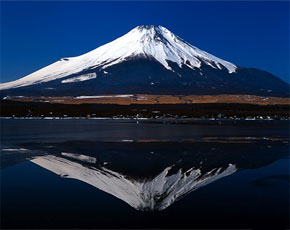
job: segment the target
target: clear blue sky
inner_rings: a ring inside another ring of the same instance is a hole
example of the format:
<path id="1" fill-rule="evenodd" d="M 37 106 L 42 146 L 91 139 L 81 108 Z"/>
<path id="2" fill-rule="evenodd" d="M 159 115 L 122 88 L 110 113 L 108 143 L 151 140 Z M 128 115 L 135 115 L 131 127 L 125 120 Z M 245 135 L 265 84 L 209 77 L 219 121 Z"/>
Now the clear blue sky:
<path id="1" fill-rule="evenodd" d="M 243 67 L 254 67 L 269 71 L 289 83 L 289 2 L 129 2 L 56 2 L 1 2 L 1 83 L 17 79 L 56 61 L 62 57 L 77 56 L 96 48 L 121 36 L 136 26 L 144 24 L 162 25 L 188 42 L 212 54 Z"/>

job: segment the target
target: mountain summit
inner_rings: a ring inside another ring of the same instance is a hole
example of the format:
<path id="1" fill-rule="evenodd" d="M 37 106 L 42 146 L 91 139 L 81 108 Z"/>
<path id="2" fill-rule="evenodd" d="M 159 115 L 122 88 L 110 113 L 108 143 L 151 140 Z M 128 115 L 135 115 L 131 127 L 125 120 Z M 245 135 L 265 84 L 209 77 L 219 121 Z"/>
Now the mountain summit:
<path id="1" fill-rule="evenodd" d="M 86 95 L 132 93 L 161 94 L 219 94 L 223 93 L 236 94 L 277 95 L 288 96 L 289 85 L 278 78 L 266 72 L 255 69 L 242 68 L 212 55 L 191 45 L 162 26 L 143 25 L 136 27 L 123 36 L 83 55 L 75 57 L 63 58 L 56 62 L 16 81 L 0 84 L 1 94 L 14 95 L 56 95 L 60 96 L 75 95 Z"/>

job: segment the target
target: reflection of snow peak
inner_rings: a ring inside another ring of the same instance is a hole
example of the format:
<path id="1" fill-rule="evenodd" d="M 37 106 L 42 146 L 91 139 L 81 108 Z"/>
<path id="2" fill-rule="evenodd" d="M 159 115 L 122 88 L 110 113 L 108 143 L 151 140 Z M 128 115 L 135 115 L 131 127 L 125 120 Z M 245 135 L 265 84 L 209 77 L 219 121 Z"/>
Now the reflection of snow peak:
<path id="1" fill-rule="evenodd" d="M 168 175 L 168 173 L 171 167 L 166 168 L 152 180 L 147 180 L 137 181 L 103 167 L 99 168 L 88 168 L 78 163 L 62 158 L 51 155 L 40 157 L 38 157 L 30 161 L 59 175 L 80 180 L 85 182 L 118 198 L 124 201 L 133 207 L 139 210 L 162 210 L 166 208 L 186 194 L 210 183 L 221 178 L 229 175 L 233 173 L 237 170 L 235 165 L 229 164 L 225 170 L 220 169 L 214 169 L 202 175 L 200 169 L 190 169 L 185 172 L 179 170 L 176 174 Z"/>
<path id="2" fill-rule="evenodd" d="M 66 157 L 69 157 L 70 158 L 79 160 L 84 162 L 91 163 L 96 163 L 96 158 L 94 157 L 92 157 L 80 154 L 68 153 L 63 152 L 60 154 Z"/>

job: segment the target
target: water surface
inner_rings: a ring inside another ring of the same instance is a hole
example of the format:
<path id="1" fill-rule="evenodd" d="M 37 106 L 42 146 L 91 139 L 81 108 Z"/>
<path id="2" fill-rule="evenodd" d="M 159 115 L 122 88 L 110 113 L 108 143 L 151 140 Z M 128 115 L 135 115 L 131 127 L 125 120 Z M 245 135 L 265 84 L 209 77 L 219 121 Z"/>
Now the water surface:
<path id="1" fill-rule="evenodd" d="M 211 123 L 199 121 L 185 123 L 145 122 L 129 120 L 24 120 L 1 119 L 1 224 L 3 228 L 266 228 L 284 229 L 289 227 L 289 121 L 252 121 L 233 123 L 224 121 Z"/>

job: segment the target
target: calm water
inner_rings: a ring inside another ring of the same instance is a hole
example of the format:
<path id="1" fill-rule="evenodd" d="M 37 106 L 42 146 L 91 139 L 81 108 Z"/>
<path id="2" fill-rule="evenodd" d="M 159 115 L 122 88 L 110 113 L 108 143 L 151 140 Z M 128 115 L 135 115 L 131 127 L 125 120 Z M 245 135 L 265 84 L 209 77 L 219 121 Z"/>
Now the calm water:
<path id="1" fill-rule="evenodd" d="M 1 228 L 232 228 L 261 228 L 284 229 L 289 227 L 289 121 L 249 121 L 232 124 L 228 122 L 214 123 L 200 122 L 180 124 L 170 124 L 116 120 L 23 120 L 1 119 Z"/>

